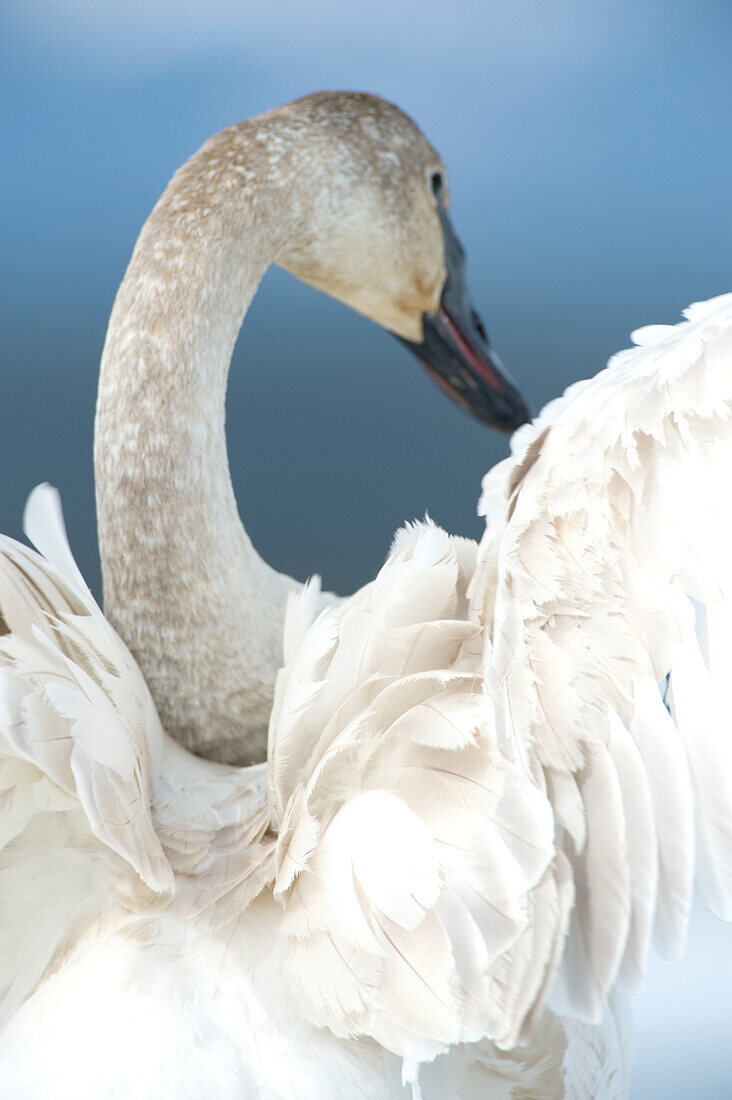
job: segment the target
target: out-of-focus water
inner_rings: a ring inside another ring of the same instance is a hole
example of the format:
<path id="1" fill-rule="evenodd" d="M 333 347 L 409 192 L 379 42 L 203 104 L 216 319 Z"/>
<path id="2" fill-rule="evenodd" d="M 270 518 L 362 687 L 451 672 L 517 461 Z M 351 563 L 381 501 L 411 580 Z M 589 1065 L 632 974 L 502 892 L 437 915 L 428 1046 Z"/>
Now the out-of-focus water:
<path id="1" fill-rule="evenodd" d="M 172 172 L 209 134 L 227 124 L 317 88 L 346 87 L 376 91 L 396 101 L 418 120 L 449 165 L 455 222 L 468 249 L 471 287 L 494 343 L 536 410 L 575 379 L 595 373 L 639 324 L 674 321 L 688 302 L 730 289 L 732 143 L 729 139 L 731 6 L 722 0 L 607 0 L 603 3 L 475 0 L 355 3 L 210 1 L 204 5 L 136 0 L 7 0 L 0 10 L 0 241 L 0 529 L 18 536 L 24 498 L 36 482 L 49 479 L 62 490 L 71 541 L 83 570 L 98 590 L 91 453 L 96 372 L 109 309 L 140 226 Z M 259 550 L 276 566 L 301 577 L 320 570 L 327 585 L 345 593 L 371 577 L 382 561 L 395 527 L 427 510 L 451 531 L 479 535 L 475 505 L 483 472 L 507 453 L 507 442 L 466 418 L 433 387 L 397 343 L 372 325 L 274 270 L 265 279 L 235 351 L 228 406 L 230 460 L 242 514 Z M 651 967 L 650 992 L 637 1003 L 635 1097 L 726 1097 L 732 1057 L 724 1032 L 731 1014 L 732 932 L 700 915 L 686 963 Z"/>

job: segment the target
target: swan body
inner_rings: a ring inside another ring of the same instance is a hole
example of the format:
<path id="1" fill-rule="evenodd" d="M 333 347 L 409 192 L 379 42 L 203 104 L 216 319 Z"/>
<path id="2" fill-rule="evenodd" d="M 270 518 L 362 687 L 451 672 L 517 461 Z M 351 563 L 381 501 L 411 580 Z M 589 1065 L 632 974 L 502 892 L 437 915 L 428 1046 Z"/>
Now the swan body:
<path id="1" fill-rule="evenodd" d="M 403 1078 L 415 1069 L 395 1031 L 385 1045 L 367 1036 L 344 1039 L 342 1026 L 323 1027 L 322 1009 L 307 1001 L 308 970 L 319 995 L 328 986 L 327 960 L 318 960 L 319 976 L 301 962 L 274 883 L 292 877 L 298 834 L 275 830 L 276 806 L 286 802 L 285 816 L 297 819 L 298 798 L 286 795 L 296 773 L 288 708 L 304 701 L 294 682 L 303 646 L 309 672 L 312 637 L 306 625 L 317 602 L 313 586 L 290 609 L 284 646 L 294 669 L 281 679 L 277 713 L 286 739 L 272 755 L 269 780 L 263 765 L 240 769 L 195 758 L 164 733 L 138 669 L 79 578 L 65 541 L 57 495 L 42 486 L 30 500 L 25 524 L 48 558 L 3 539 L 0 592 L 7 633 L 2 640 L 3 757 L 2 774 L 7 842 L 0 853 L 1 923 L 4 945 L 0 1071 L 7 1096 L 73 1095 L 271 1097 L 409 1096 Z M 410 698 L 391 700 L 413 720 L 413 687 L 440 685 L 451 673 L 423 669 L 465 645 L 465 667 L 475 666 L 477 625 L 444 614 L 466 615 L 465 584 L 474 564 L 476 546 L 429 527 L 403 532 L 380 578 L 379 608 L 391 629 L 372 652 L 393 652 L 394 673 L 378 677 L 380 687 L 406 688 Z M 563 1088 L 563 1064 L 568 1050 L 579 1051 L 594 1089 L 604 1076 L 617 1077 L 624 1041 L 623 1005 L 613 1003 L 602 1033 L 544 1012 L 527 1042 L 507 1053 L 490 1042 L 457 1046 L 423 1067 L 419 1084 L 424 1097 L 558 1096 Z M 354 641 L 380 634 L 371 621 L 374 593 L 366 590 L 322 620 L 332 646 L 335 618 Z M 482 716 L 483 702 L 471 673 L 456 673 L 442 712 L 448 719 L 459 712 Z M 421 624 L 417 585 L 431 589 L 435 636 Z M 356 696 L 361 702 L 375 687 L 366 645 Z M 378 803 L 371 808 L 382 833 L 377 858 L 399 837 L 386 834 Z M 545 833 L 548 822 L 540 813 L 534 832 Z M 535 878 L 537 858 L 528 855 L 530 880 Z M 428 1055 L 424 1039 L 411 1054 Z M 426 957 L 424 981 L 431 984 L 430 963 Z M 445 1045 L 430 1043 L 430 1059 Z M 297 907 L 287 901 L 285 908 L 297 920 Z M 424 749 L 428 768 L 435 750 Z M 386 807 L 399 813 L 394 795 Z M 519 799 L 518 820 L 527 811 Z"/>
<path id="2" fill-rule="evenodd" d="M 36 489 L 26 516 L 27 531 L 45 557 L 4 538 L 0 558 L 0 685 L 4 846 L 0 858 L 4 1030 L 0 1050 L 5 1096 L 45 1095 L 52 1079 L 76 1095 L 353 1096 L 496 1097 L 621 1097 L 627 1095 L 628 1061 L 623 989 L 639 990 L 651 939 L 668 955 L 682 952 L 694 885 L 717 915 L 732 916 L 732 752 L 726 733 L 724 696 L 731 641 L 728 598 L 730 519 L 723 488 L 732 449 L 732 295 L 692 307 L 681 326 L 646 330 L 595 379 L 572 388 L 513 439 L 513 455 L 486 477 L 482 502 L 488 525 L 480 547 L 426 524 L 400 531 L 377 579 L 346 602 L 321 612 L 316 584 L 290 598 L 266 764 L 239 769 L 194 757 L 165 734 L 139 669 L 86 590 L 70 555 L 54 493 Z"/>

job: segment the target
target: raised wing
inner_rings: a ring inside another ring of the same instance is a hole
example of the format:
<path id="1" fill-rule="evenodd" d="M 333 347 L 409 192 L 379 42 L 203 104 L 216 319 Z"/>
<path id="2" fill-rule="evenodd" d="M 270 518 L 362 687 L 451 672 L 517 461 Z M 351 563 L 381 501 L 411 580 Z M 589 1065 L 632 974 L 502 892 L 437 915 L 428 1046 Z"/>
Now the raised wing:
<path id="1" fill-rule="evenodd" d="M 143 911 L 149 901 L 211 926 L 233 918 L 271 877 L 274 840 L 270 833 L 265 768 L 239 769 L 202 761 L 179 747 L 163 731 L 152 699 L 137 664 L 94 601 L 70 554 L 56 491 L 44 485 L 32 493 L 26 512 L 26 531 L 45 557 L 11 540 L 0 537 L 0 992 L 0 1016 L 10 1013 L 38 983 L 48 965 L 89 925 L 122 904 Z"/>
<path id="2" fill-rule="evenodd" d="M 482 630 L 468 611 L 466 587 L 475 565 L 475 546 L 427 524 L 402 531 L 377 579 L 341 608 L 325 611 L 307 632 L 318 593 L 311 587 L 288 609 L 285 667 L 278 681 L 270 731 L 270 785 L 278 837 L 275 890 L 284 907 L 283 930 L 289 939 L 291 974 L 307 1017 L 343 1036 L 369 1035 L 405 1059 L 407 1073 L 451 1044 L 489 1036 L 508 1046 L 516 1041 L 555 968 L 570 903 L 569 871 L 562 856 L 555 856 L 550 804 L 527 776 L 498 749 L 492 735 L 492 701 L 480 688 Z"/>
<path id="3" fill-rule="evenodd" d="M 0 995 L 0 1018 L 5 1017 L 32 991 L 48 966 L 86 926 L 107 911 L 116 886 L 126 879 L 164 896 L 173 890 L 173 873 L 153 826 L 149 799 L 160 760 L 163 734 L 150 696 L 131 656 L 102 615 L 79 576 L 68 549 L 56 493 L 43 486 L 31 498 L 26 518 L 28 530 L 57 565 L 8 538 L 0 538 Z"/>
<path id="4" fill-rule="evenodd" d="M 620 977 L 633 991 L 641 985 L 652 934 L 661 950 L 672 956 L 683 950 L 695 878 L 709 907 L 721 917 L 732 919 L 732 754 L 727 683 L 732 672 L 732 510 L 729 487 L 732 476 L 732 294 L 691 308 L 680 326 L 650 328 L 634 334 L 639 346 L 616 356 L 597 378 L 573 387 L 514 439 L 514 455 L 485 478 L 482 508 L 489 518 L 472 592 L 473 607 L 486 632 L 483 673 L 494 707 L 498 749 L 531 776 L 552 802 L 559 848 L 569 860 L 576 896 L 554 1004 L 563 1011 L 596 1022 L 611 985 Z"/>
<path id="5" fill-rule="evenodd" d="M 77 572 L 65 539 L 56 492 L 43 485 L 31 497 L 26 516 L 28 533 L 50 554 L 48 560 L 10 539 L 0 536 L 0 748 L 5 799 L 0 825 L 6 842 L 23 829 L 33 811 L 80 804 L 94 836 L 123 858 L 150 889 L 163 892 L 172 888 L 172 874 L 152 824 L 150 804 L 153 781 L 159 767 L 163 734 L 155 708 L 140 672 L 129 652 L 103 616 Z"/>

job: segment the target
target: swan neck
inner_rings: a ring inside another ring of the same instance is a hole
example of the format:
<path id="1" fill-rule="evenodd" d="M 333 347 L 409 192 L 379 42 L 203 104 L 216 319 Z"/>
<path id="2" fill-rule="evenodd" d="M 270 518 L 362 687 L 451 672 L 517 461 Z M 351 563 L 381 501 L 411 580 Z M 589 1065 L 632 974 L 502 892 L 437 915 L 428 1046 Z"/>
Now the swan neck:
<path id="1" fill-rule="evenodd" d="M 267 150 L 236 127 L 209 141 L 176 175 L 144 226 L 114 305 L 102 359 L 95 426 L 95 470 L 99 537 L 106 613 L 139 661 L 168 732 L 189 748 L 215 758 L 250 764 L 264 757 L 273 678 L 280 661 L 281 630 L 286 593 L 295 583 L 271 570 L 256 553 L 239 517 L 229 470 L 225 432 L 226 385 L 233 347 L 245 314 L 265 270 L 276 257 L 282 236 L 288 232 L 287 196 L 281 184 L 274 195 Z"/>

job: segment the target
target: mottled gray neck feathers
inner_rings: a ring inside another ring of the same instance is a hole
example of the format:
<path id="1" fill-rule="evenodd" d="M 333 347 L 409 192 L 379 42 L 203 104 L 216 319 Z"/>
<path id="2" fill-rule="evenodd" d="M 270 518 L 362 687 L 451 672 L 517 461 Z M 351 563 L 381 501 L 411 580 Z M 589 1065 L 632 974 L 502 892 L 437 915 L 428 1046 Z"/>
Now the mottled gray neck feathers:
<path id="1" fill-rule="evenodd" d="M 98 523 L 106 613 L 140 664 L 167 730 L 186 747 L 215 759 L 247 763 L 264 759 L 274 678 L 280 663 L 282 625 L 286 595 L 296 584 L 268 567 L 256 553 L 239 518 L 229 472 L 225 433 L 225 393 L 231 355 L 242 320 L 261 278 L 297 217 L 288 218 L 288 194 L 277 172 L 283 168 L 265 128 L 253 121 L 217 135 L 176 174 L 142 231 L 114 305 L 102 360 L 95 430 L 95 465 Z"/>

